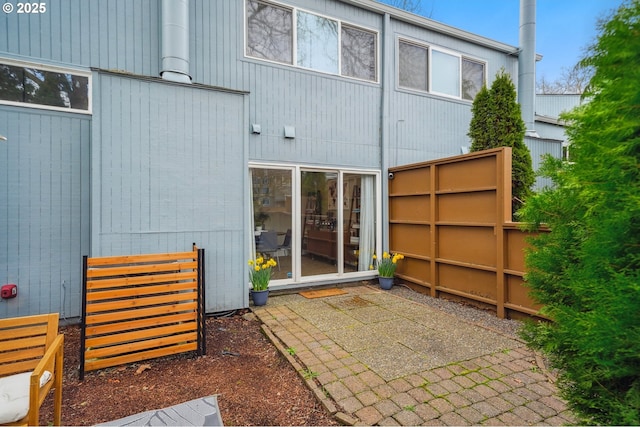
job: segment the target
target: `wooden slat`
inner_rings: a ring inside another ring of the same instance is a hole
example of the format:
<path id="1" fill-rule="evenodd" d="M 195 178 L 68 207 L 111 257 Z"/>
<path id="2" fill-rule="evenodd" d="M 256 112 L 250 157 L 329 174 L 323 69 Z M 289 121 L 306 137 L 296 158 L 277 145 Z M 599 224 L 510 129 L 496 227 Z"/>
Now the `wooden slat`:
<path id="1" fill-rule="evenodd" d="M 155 348 L 164 347 L 185 342 L 196 341 L 197 337 L 196 331 L 183 334 L 163 337 L 142 341 L 135 341 L 123 344 L 106 347 L 102 347 L 94 349 L 92 348 L 87 350 L 86 355 L 87 359 L 107 357 L 115 355 L 137 352 Z"/>
<path id="2" fill-rule="evenodd" d="M 154 349 L 133 354 L 125 355 L 104 359 L 87 360 L 85 364 L 85 370 L 91 370 L 102 369 L 108 367 L 121 365 L 159 357 L 182 353 L 183 352 L 194 351 L 198 348 L 196 343 L 187 343 L 181 345 L 165 348 Z"/>
<path id="3" fill-rule="evenodd" d="M 9 341 L 4 341 L 0 342 L 0 351 L 4 351 L 20 349 L 32 347 L 40 347 L 44 348 L 45 344 L 46 344 L 45 337 L 26 337 L 24 338 L 19 338 L 15 340 Z"/>
<path id="4" fill-rule="evenodd" d="M 177 302 L 178 301 L 197 300 L 197 292 L 187 292 L 168 295 L 164 295 L 151 297 L 137 298 L 126 300 L 120 300 L 116 301 L 92 304 L 87 307 L 87 312 L 92 313 L 108 311 L 112 311 L 137 307 L 142 307 L 165 304 Z"/>
<path id="5" fill-rule="evenodd" d="M 13 339 L 22 337 L 39 336 L 46 337 L 47 331 L 47 327 L 46 323 L 41 325 L 37 325 L 16 327 L 0 329 L 0 341 L 9 339 Z"/>
<path id="6" fill-rule="evenodd" d="M 96 326 L 87 326 L 86 331 L 87 335 L 90 336 L 113 333 L 129 330 L 153 327 L 180 322 L 197 321 L 197 313 L 193 312 L 187 312 L 178 314 L 165 316 L 158 316 L 141 319 L 137 319 L 133 321 L 114 322 Z"/>
<path id="7" fill-rule="evenodd" d="M 143 285 L 152 283 L 171 282 L 178 282 L 190 279 L 193 279 L 197 277 L 197 271 L 186 271 L 188 272 L 172 273 L 157 275 L 132 276 L 109 279 L 91 280 L 87 281 L 87 288 L 90 290 L 107 289 L 115 287 L 123 287 L 135 285 Z"/>
<path id="8" fill-rule="evenodd" d="M 0 377 L 8 374 L 12 374 L 24 372 L 31 371 L 36 367 L 40 360 L 38 358 L 34 360 L 23 360 L 15 363 L 0 365 Z"/>
<path id="9" fill-rule="evenodd" d="M 164 263 L 160 264 L 132 265 L 98 268 L 90 268 L 87 272 L 87 277 L 92 278 L 114 276 L 135 275 L 144 274 L 167 271 L 176 271 L 188 269 L 193 269 L 197 268 L 197 261 L 189 261 L 187 262 Z"/>
<path id="10" fill-rule="evenodd" d="M 90 292 L 87 296 L 87 300 L 92 302 L 109 299 L 122 299 L 135 297 L 139 297 L 147 295 L 162 294 L 189 291 L 196 291 L 197 287 L 197 282 L 184 282 L 182 283 L 177 283 L 148 286 L 138 286 L 123 288 L 104 290 L 106 291 Z"/>
<path id="11" fill-rule="evenodd" d="M 107 265 L 130 264 L 146 262 L 148 263 L 162 261 L 167 261 L 188 259 L 197 260 L 197 251 L 191 251 L 189 252 L 168 253 L 152 254 L 144 254 L 136 255 L 118 256 L 102 257 L 88 258 L 87 265 L 90 267 Z"/>
<path id="12" fill-rule="evenodd" d="M 16 363 L 16 361 L 23 360 L 32 359 L 41 357 L 44 351 L 44 347 L 35 347 L 33 348 L 16 350 L 14 351 L 6 351 L 0 352 L 0 364 Z"/>
<path id="13" fill-rule="evenodd" d="M 184 303 L 159 306 L 141 309 L 143 308 L 135 308 L 137 309 L 108 313 L 94 314 L 88 317 L 87 315 L 86 324 L 89 325 L 112 322 L 116 322 L 120 320 L 131 319 L 156 315 L 160 316 L 183 311 L 195 311 L 197 308 L 197 302 L 192 301 Z"/>
<path id="14" fill-rule="evenodd" d="M 148 328 L 131 331 L 124 333 L 105 335 L 87 339 L 86 343 L 86 347 L 97 348 L 106 346 L 110 346 L 138 341 L 148 340 L 152 338 L 165 337 L 181 334 L 195 330 L 195 324 L 190 322 L 188 323 L 184 323 L 153 328 Z"/>

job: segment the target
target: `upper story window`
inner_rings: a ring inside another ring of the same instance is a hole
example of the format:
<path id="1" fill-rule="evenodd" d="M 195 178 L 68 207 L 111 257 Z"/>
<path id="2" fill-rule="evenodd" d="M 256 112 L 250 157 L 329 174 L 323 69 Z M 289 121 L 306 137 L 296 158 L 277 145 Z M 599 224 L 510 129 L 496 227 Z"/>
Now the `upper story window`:
<path id="1" fill-rule="evenodd" d="M 459 54 L 404 40 L 398 40 L 398 83 L 399 87 L 434 93 L 451 97 L 472 100 L 485 83 L 485 63 L 465 57 Z"/>
<path id="2" fill-rule="evenodd" d="M 294 8 L 290 8 L 260 0 L 246 0 L 246 55 L 256 58 L 264 59 L 333 74 L 373 81 L 377 81 L 377 33 L 352 26 L 340 21 Z"/>
<path id="3" fill-rule="evenodd" d="M 57 67 L 44 67 L 40 65 L 36 67 L 29 64 L 4 59 L 0 59 L 0 104 L 28 106 L 64 111 L 90 113 L 90 73 L 86 73 L 61 69 Z"/>

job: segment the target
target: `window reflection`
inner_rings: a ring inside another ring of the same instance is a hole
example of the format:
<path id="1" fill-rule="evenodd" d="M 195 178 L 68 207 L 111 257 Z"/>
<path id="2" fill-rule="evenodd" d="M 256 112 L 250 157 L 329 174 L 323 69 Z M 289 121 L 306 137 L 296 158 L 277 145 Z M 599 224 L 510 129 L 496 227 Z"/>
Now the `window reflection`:
<path id="1" fill-rule="evenodd" d="M 338 73 L 338 22 L 307 13 L 302 12 L 298 12 L 297 17 L 297 61 L 298 65 L 304 67 L 331 73 Z"/>
<path id="2" fill-rule="evenodd" d="M 89 77 L 66 73 L 60 73 L 41 69 L 0 64 L 0 100 L 82 110 L 89 110 L 88 99 Z"/>
<path id="3" fill-rule="evenodd" d="M 292 12 L 286 9 L 254 0 L 247 0 L 247 55 L 259 58 L 292 64 L 293 51 Z"/>

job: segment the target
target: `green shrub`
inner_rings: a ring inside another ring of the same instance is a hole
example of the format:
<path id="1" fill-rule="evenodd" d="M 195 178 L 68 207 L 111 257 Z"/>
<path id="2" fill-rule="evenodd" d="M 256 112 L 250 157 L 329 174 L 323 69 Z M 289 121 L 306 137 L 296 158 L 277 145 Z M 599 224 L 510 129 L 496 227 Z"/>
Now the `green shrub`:
<path id="1" fill-rule="evenodd" d="M 472 141 L 471 152 L 506 146 L 512 147 L 512 193 L 513 197 L 512 210 L 514 214 L 530 194 L 535 179 L 529 149 L 524 143 L 525 125 L 522 119 L 520 106 L 516 99 L 516 89 L 508 74 L 502 69 L 497 75 L 489 90 L 484 86 L 475 97 L 472 107 L 472 117 L 468 134 Z"/>
<path id="2" fill-rule="evenodd" d="M 552 230 L 531 240 L 532 247 L 526 256 L 528 285 L 534 298 L 544 306 L 542 311 L 553 321 L 549 323 L 529 323 L 522 335 L 532 346 L 545 352 L 560 371 L 559 384 L 562 394 L 584 423 L 623 425 L 640 425 L 640 65 L 640 0 L 631 0 L 621 6 L 610 20 L 599 24 L 599 37 L 580 64 L 595 70 L 586 95 L 590 101 L 566 115 L 572 164 L 546 158 L 542 171 L 557 185 L 529 198 L 522 212 L 522 218 L 534 230 L 543 222 Z"/>

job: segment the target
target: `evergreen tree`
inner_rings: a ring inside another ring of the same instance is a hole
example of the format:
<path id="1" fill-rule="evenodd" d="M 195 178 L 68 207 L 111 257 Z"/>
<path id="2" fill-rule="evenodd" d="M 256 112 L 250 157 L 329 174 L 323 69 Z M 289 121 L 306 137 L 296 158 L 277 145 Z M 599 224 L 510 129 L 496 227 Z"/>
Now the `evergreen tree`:
<path id="1" fill-rule="evenodd" d="M 586 92 L 591 101 L 563 117 L 569 123 L 568 136 L 571 143 L 572 164 L 564 164 L 558 160 L 546 159 L 543 170 L 557 185 L 529 198 L 521 213 L 534 231 L 543 222 L 552 230 L 531 240 L 532 247 L 527 256 L 527 282 L 535 299 L 545 307 L 541 310 L 553 322 L 528 324 L 523 333 L 524 338 L 533 346 L 546 352 L 560 372 L 559 386 L 563 395 L 585 423 L 624 425 L 640 425 L 640 88 L 640 0 L 627 0 L 608 21 L 599 24 L 599 37 L 580 64 L 595 71 Z"/>
<path id="2" fill-rule="evenodd" d="M 474 100 L 472 107 L 472 118 L 468 135 L 472 139 L 471 152 L 505 146 L 512 147 L 512 193 L 513 197 L 512 210 L 515 213 L 530 194 L 535 179 L 529 149 L 524 143 L 525 125 L 522 119 L 520 106 L 516 100 L 516 90 L 510 76 L 502 69 L 496 76 L 490 89 L 482 88 Z"/>

